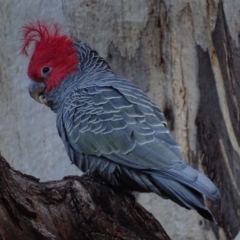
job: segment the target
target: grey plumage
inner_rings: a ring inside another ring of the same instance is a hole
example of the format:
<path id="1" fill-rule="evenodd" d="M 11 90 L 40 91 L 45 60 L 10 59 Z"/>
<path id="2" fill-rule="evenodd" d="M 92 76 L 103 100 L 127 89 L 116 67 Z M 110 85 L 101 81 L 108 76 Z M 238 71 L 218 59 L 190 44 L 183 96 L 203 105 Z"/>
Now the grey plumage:
<path id="1" fill-rule="evenodd" d="M 104 59 L 98 56 L 97 52 L 81 42 L 76 42 L 75 46 L 80 60 L 79 65 L 79 72 L 69 76 L 62 82 L 60 86 L 54 89 L 46 96 L 51 107 L 57 114 L 57 128 L 72 162 L 76 164 L 80 169 L 102 177 L 114 186 L 136 191 L 147 192 L 154 192 L 164 198 L 168 198 L 185 208 L 197 210 L 202 216 L 209 220 L 214 221 L 213 217 L 205 205 L 203 199 L 203 194 L 214 201 L 220 198 L 220 192 L 209 179 L 186 163 L 181 156 L 178 145 L 167 129 L 164 115 L 152 101 L 139 89 L 127 80 L 114 74 Z"/>

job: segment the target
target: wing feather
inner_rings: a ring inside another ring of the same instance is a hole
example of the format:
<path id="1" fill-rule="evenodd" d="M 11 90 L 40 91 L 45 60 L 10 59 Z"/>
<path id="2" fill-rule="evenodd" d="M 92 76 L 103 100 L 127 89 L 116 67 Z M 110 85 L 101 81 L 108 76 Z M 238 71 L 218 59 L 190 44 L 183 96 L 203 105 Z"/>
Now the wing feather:
<path id="1" fill-rule="evenodd" d="M 116 80 L 82 88 L 78 88 L 63 107 L 61 116 L 67 141 L 75 151 L 89 155 L 101 156 L 107 159 L 111 162 L 125 166 L 129 166 L 136 169 L 163 169 L 183 164 L 183 161 L 176 142 L 170 134 L 166 127 L 166 122 L 162 113 L 149 99 L 143 92 L 127 81 L 114 81 Z"/>

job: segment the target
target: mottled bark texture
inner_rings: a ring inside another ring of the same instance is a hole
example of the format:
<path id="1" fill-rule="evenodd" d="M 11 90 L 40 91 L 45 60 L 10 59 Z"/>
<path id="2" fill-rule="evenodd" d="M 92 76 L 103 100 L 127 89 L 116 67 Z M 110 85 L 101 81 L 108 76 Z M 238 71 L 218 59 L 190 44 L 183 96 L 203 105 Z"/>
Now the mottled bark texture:
<path id="1" fill-rule="evenodd" d="M 77 177 L 66 177 L 62 180 L 42 183 L 37 179 L 14 170 L 10 166 L 1 156 L 0 159 L 0 240 L 20 240 L 24 239 L 31 240 L 52 240 L 56 239 L 77 240 L 91 240 L 134 239 L 159 239 L 166 240 L 170 239 L 156 219 L 136 202 L 122 193 L 115 192 L 101 181 L 97 181 L 87 176 Z"/>
<path id="2" fill-rule="evenodd" d="M 213 212 L 217 217 L 219 224 L 223 229 L 228 239 L 232 239 L 236 236 L 240 229 L 240 150 L 239 146 L 240 140 L 239 108 L 240 104 L 240 73 L 239 69 L 240 65 L 240 51 L 230 37 L 224 14 L 222 2 L 220 3 L 218 13 L 216 25 L 215 29 L 212 34 L 212 45 L 205 51 L 197 45 L 199 66 L 198 76 L 200 95 L 200 101 L 198 114 L 196 119 L 196 123 L 198 131 L 198 151 L 201 152 L 201 162 L 205 171 L 216 183 L 219 187 L 222 193 L 222 198 L 218 205 L 210 205 Z M 217 226 L 213 226 L 214 231 L 218 238 L 220 238 L 217 232 Z"/>

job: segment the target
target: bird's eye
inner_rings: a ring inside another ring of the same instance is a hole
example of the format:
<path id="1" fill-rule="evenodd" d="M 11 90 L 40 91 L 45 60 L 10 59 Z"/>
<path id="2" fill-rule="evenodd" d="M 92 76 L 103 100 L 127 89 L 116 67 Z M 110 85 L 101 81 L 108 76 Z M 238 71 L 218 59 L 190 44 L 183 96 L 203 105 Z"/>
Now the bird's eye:
<path id="1" fill-rule="evenodd" d="M 44 66 L 41 70 L 41 74 L 43 78 L 46 78 L 48 74 L 51 70 L 51 68 L 47 66 Z"/>

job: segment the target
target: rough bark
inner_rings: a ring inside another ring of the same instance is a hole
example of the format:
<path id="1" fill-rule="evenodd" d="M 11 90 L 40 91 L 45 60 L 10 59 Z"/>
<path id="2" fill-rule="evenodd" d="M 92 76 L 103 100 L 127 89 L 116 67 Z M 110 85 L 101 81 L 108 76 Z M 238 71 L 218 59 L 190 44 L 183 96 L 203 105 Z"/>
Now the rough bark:
<path id="1" fill-rule="evenodd" d="M 209 204 L 217 217 L 219 224 L 223 229 L 228 239 L 233 239 L 238 233 L 240 229 L 240 178 L 238 177 L 240 173 L 240 137 L 239 133 L 240 127 L 239 123 L 240 89 L 240 70 L 239 72 L 240 60 L 239 50 L 235 42 L 231 39 L 226 21 L 222 3 L 220 2 L 217 17 L 216 26 L 212 34 L 212 44 L 209 44 L 208 50 L 204 51 L 201 47 L 197 47 L 199 66 L 198 76 L 200 95 L 200 103 L 196 123 L 198 130 L 199 153 L 201 153 L 201 162 L 205 171 L 216 183 L 219 187 L 222 193 L 221 201 L 216 205 Z M 212 226 L 217 237 L 220 238 L 217 228 L 217 226 Z"/>
<path id="2" fill-rule="evenodd" d="M 131 198 L 120 192 L 115 192 L 109 187 L 101 181 L 86 176 L 78 177 L 66 177 L 62 180 L 42 183 L 37 179 L 31 176 L 23 174 L 12 169 L 8 163 L 0 156 L 0 239 L 9 240 L 20 240 L 24 239 L 33 240 L 37 239 L 42 240 L 66 239 L 77 240 L 121 239 L 159 239 L 166 240 L 170 239 L 158 221 L 149 213 Z"/>

